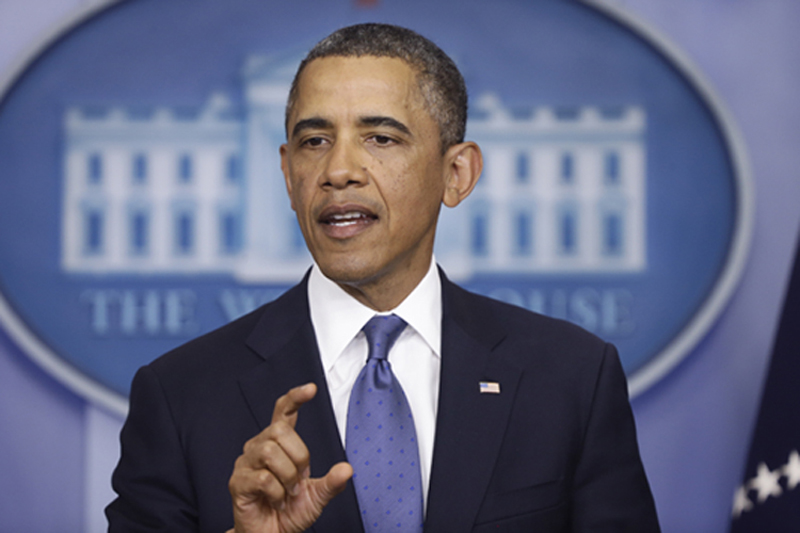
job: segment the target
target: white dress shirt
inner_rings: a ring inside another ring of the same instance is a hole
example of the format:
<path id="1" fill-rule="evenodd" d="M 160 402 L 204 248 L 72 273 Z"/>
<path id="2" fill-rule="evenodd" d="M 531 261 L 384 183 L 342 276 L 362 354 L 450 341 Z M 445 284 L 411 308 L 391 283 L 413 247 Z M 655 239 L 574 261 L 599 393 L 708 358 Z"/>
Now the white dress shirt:
<path id="1" fill-rule="evenodd" d="M 441 330 L 442 314 L 441 281 L 433 259 L 428 272 L 408 297 L 392 311 L 378 313 L 357 301 L 334 282 L 324 276 L 317 265 L 313 266 L 308 285 L 308 293 L 310 313 L 329 390 L 340 437 L 345 446 L 348 404 L 352 387 L 368 357 L 368 343 L 361 329 L 375 314 L 396 314 L 408 323 L 387 356 L 393 372 L 400 383 L 410 404 L 418 440 L 424 501 L 426 506 L 433 452 L 441 360 Z"/>

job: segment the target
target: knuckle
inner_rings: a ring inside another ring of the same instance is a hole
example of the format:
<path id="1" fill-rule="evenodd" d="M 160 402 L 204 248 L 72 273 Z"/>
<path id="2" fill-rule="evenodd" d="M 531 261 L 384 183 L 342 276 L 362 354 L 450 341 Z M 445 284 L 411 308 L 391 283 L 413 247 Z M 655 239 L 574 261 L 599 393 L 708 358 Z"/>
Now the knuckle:
<path id="1" fill-rule="evenodd" d="M 297 451 L 297 460 L 296 462 L 301 469 L 309 465 L 310 461 L 310 452 L 306 449 L 302 449 Z"/>
<path id="2" fill-rule="evenodd" d="M 258 472 L 257 481 L 260 486 L 264 487 L 268 487 L 276 481 L 275 475 L 269 470 L 264 469 Z"/>
<path id="3" fill-rule="evenodd" d="M 242 470 L 234 470 L 234 471 L 228 481 L 228 489 L 231 494 L 237 494 L 245 490 L 245 488 L 247 481 L 247 477 Z"/>
<path id="4" fill-rule="evenodd" d="M 257 444 L 257 437 L 246 441 L 243 447 L 243 455 L 249 455 Z"/>
<path id="5" fill-rule="evenodd" d="M 285 495 L 285 491 L 283 485 L 273 473 L 267 470 L 263 470 L 258 474 L 257 483 L 264 494 L 273 499 L 282 499 Z"/>
<path id="6" fill-rule="evenodd" d="M 263 443 L 260 448 L 260 453 L 261 457 L 266 458 L 271 458 L 280 453 L 280 446 L 273 440 L 268 440 Z"/>
<path id="7" fill-rule="evenodd" d="M 278 437 L 282 437 L 289 434 L 294 431 L 286 421 L 280 420 L 275 422 L 270 426 L 271 430 L 273 436 Z"/>

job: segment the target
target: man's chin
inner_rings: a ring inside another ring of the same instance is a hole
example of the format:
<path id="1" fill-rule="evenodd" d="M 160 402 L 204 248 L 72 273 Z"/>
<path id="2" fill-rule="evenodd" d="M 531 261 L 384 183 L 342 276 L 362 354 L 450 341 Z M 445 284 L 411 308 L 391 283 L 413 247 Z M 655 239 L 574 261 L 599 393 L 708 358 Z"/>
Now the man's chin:
<path id="1" fill-rule="evenodd" d="M 317 265 L 325 276 L 338 284 L 356 287 L 374 280 L 377 274 L 377 270 L 372 265 L 364 264 L 355 260 L 351 257 L 339 260 L 317 261 Z"/>

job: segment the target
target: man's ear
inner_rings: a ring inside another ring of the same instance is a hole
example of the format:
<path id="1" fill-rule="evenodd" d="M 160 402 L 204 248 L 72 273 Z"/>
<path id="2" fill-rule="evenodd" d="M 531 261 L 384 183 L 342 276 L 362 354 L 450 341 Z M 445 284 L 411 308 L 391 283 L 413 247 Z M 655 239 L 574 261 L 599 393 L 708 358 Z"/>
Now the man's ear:
<path id="1" fill-rule="evenodd" d="M 281 169 L 283 173 L 286 187 L 287 191 L 290 201 L 292 210 L 296 210 L 295 209 L 292 192 L 292 186 L 290 177 L 289 164 L 288 157 L 289 159 L 288 148 L 288 144 L 281 144 L 279 152 L 280 150 Z"/>
<path id="2" fill-rule="evenodd" d="M 468 141 L 450 147 L 445 154 L 445 189 L 442 203 L 451 208 L 455 207 L 471 193 L 477 183 L 483 169 L 483 158 L 480 148 L 475 142 Z"/>

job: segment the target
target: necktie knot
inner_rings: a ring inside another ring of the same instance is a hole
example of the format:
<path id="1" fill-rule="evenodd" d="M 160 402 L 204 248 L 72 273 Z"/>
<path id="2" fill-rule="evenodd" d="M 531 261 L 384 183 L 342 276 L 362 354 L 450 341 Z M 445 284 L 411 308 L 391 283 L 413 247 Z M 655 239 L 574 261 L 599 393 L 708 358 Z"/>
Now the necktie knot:
<path id="1" fill-rule="evenodd" d="M 367 337 L 369 349 L 368 359 L 386 359 L 389 351 L 407 325 L 403 319 L 393 313 L 392 315 L 377 315 L 370 319 L 362 329 Z"/>

